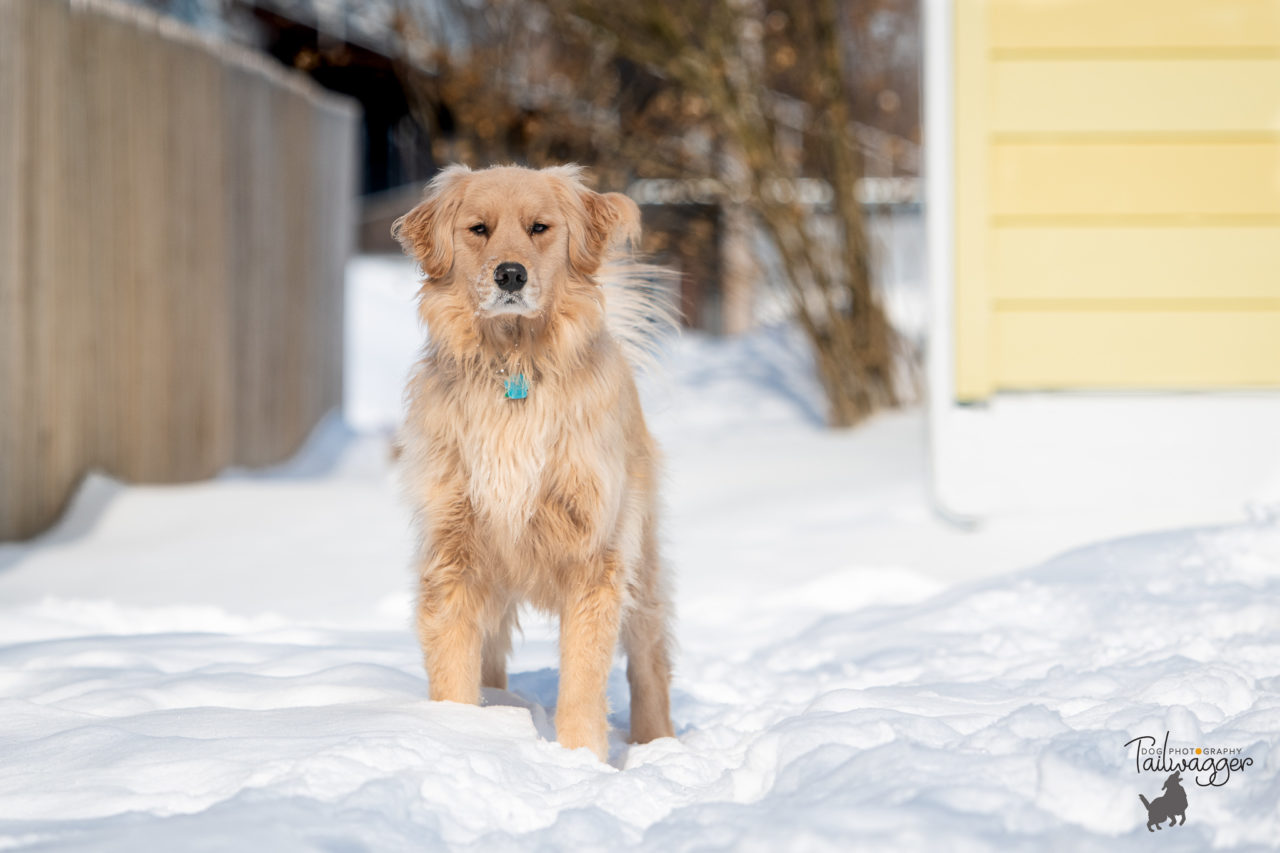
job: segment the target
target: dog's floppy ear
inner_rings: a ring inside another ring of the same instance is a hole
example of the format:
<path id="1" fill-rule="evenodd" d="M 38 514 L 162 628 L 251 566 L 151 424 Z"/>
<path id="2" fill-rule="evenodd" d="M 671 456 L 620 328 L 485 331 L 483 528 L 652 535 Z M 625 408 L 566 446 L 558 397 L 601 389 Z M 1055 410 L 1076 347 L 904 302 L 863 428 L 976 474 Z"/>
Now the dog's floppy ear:
<path id="1" fill-rule="evenodd" d="M 624 194 L 615 192 L 600 194 L 589 192 L 587 199 L 587 207 L 591 214 L 595 227 L 603 233 L 606 250 L 617 244 L 629 242 L 633 245 L 638 245 L 641 232 L 641 213 L 637 203 Z"/>
<path id="2" fill-rule="evenodd" d="M 393 223 L 392 234 L 406 253 L 417 259 L 424 273 L 431 279 L 445 278 L 453 266 L 453 234 L 454 220 L 462 199 L 461 186 L 471 171 L 467 166 L 455 165 L 442 170 L 428 185 L 421 203 Z"/>
<path id="3" fill-rule="evenodd" d="M 641 227 L 640 210 L 634 201 L 620 193 L 596 193 L 581 183 L 581 170 L 574 165 L 547 170 L 563 179 L 569 198 L 565 200 L 569 210 L 569 262 L 580 275 L 589 276 L 596 272 L 615 246 L 628 241 L 638 243 Z"/>

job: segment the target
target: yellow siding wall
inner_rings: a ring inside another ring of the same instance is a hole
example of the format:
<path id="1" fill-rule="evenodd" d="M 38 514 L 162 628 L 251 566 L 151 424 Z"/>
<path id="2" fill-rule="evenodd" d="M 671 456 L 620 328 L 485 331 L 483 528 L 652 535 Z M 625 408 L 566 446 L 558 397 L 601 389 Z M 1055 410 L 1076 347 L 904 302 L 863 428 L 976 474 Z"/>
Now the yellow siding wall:
<path id="1" fill-rule="evenodd" d="M 996 390 L 1078 388 L 1202 388 L 1280 385 L 1280 0 L 955 0 L 956 78 L 956 354 L 958 399 L 981 399 Z"/>

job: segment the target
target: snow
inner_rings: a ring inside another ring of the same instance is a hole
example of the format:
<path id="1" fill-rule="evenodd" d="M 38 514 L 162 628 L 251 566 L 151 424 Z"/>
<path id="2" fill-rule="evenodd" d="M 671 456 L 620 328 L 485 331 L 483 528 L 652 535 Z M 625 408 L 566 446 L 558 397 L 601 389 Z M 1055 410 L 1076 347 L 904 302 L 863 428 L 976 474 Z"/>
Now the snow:
<path id="1" fill-rule="evenodd" d="M 32 543 L 0 545 L 0 850 L 729 849 L 740 850 L 1111 849 L 1149 843 L 1138 792 L 1154 798 L 1166 774 L 1136 773 L 1130 739 L 1171 732 L 1171 742 L 1241 748 L 1255 762 L 1220 787 L 1188 787 L 1187 825 L 1161 831 L 1160 849 L 1272 848 L 1280 830 L 1280 528 L 1263 513 L 1251 524 L 1136 533 L 1147 516 L 1014 518 L 973 531 L 939 520 L 929 504 L 923 416 L 915 411 L 885 415 L 854 431 L 827 432 L 802 340 L 778 328 L 729 342 L 688 335 L 645 390 L 651 422 L 667 453 L 666 552 L 676 580 L 679 645 L 672 707 L 679 738 L 626 746 L 626 683 L 619 663 L 609 681 L 615 731 L 609 765 L 554 744 L 555 627 L 531 614 L 512 662 L 510 691 L 487 691 L 483 708 L 430 702 L 410 619 L 410 529 L 390 472 L 386 432 L 399 410 L 399 385 L 416 342 L 409 306 L 412 274 L 403 263 L 371 258 L 352 266 L 347 419 L 323 423 L 299 458 L 268 472 L 230 472 L 208 483 L 147 488 L 91 477 L 58 528 Z"/>

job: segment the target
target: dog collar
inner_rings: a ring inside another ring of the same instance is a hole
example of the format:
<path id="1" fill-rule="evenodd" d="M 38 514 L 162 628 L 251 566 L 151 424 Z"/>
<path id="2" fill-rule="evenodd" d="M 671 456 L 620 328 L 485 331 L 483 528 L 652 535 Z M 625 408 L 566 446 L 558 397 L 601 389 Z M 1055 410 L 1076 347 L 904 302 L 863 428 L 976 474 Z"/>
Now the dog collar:
<path id="1" fill-rule="evenodd" d="M 505 391 L 505 399 L 511 399 L 518 400 L 527 398 L 529 389 L 529 383 L 522 372 L 513 377 L 504 379 Z"/>

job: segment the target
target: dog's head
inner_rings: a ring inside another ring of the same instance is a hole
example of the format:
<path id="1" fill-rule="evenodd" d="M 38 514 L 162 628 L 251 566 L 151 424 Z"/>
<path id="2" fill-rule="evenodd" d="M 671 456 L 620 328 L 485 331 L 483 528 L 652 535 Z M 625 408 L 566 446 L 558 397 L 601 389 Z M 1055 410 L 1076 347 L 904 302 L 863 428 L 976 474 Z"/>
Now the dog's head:
<path id="1" fill-rule="evenodd" d="M 1181 777 L 1179 772 L 1175 772 L 1168 776 L 1162 788 L 1167 791 L 1174 789 L 1180 788 Z"/>
<path id="2" fill-rule="evenodd" d="M 407 252 L 416 258 L 427 278 L 423 292 L 442 289 L 456 309 L 468 307 L 476 318 L 535 317 L 554 311 L 568 287 L 595 285 L 591 278 L 616 243 L 639 233 L 639 210 L 633 201 L 618 193 L 599 194 L 584 186 L 578 166 L 563 166 L 537 170 L 508 166 L 473 171 L 463 166 L 451 166 L 440 173 L 428 186 L 423 201 L 394 224 L 393 233 Z"/>

